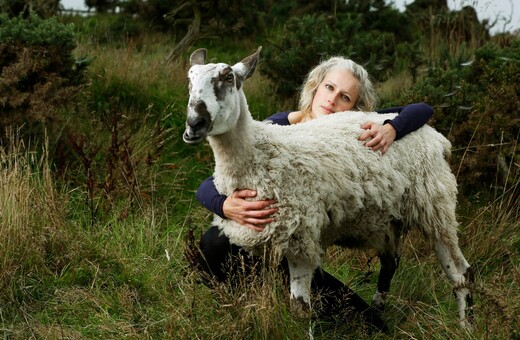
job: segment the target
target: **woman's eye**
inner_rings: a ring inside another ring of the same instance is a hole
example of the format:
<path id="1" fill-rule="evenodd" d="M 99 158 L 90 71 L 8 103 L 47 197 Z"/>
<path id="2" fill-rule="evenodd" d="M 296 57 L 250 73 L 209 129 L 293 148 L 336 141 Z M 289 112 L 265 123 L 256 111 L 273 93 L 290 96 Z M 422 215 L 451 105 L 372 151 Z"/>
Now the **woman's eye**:
<path id="1" fill-rule="evenodd" d="M 343 95 L 342 98 L 345 102 L 350 102 L 350 97 L 349 97 L 345 95 Z"/>
<path id="2" fill-rule="evenodd" d="M 325 84 L 326 89 L 331 90 L 329 91 L 333 91 L 334 90 L 333 86 L 329 84 Z"/>

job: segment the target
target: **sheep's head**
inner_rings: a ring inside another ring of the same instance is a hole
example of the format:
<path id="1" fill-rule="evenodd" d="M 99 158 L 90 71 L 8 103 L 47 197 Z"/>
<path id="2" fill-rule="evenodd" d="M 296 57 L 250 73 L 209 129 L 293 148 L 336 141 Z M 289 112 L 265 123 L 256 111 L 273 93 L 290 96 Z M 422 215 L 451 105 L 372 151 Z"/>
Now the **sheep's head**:
<path id="1" fill-rule="evenodd" d="M 256 52 L 232 66 L 223 63 L 211 64 L 205 64 L 207 53 L 206 49 L 198 49 L 191 54 L 190 61 L 191 66 L 188 73 L 189 87 L 189 100 L 187 110 L 186 129 L 183 135 L 183 140 L 189 144 L 198 144 L 207 136 L 217 135 L 227 132 L 235 126 L 240 114 L 240 104 L 243 81 L 248 78 L 254 73 L 261 48 L 260 46 Z"/>

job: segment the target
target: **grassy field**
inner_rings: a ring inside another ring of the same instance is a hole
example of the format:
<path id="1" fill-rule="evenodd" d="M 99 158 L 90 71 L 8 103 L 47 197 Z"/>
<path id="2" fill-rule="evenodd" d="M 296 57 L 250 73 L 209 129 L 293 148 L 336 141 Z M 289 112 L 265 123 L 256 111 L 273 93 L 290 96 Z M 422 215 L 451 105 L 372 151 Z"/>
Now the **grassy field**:
<path id="1" fill-rule="evenodd" d="M 150 36 L 116 46 L 82 39 L 75 55 L 91 59 L 83 100 L 79 104 L 77 122 L 87 139 L 76 149 L 77 166 L 58 173 L 48 150 L 54 148 L 57 140 L 52 136 L 41 146 L 24 144 L 13 130 L 4 132 L 11 142 L 9 148 L 0 148 L 0 332 L 4 339 L 50 338 L 88 338 L 279 339 L 307 338 L 307 325 L 291 314 L 286 290 L 277 271 L 267 271 L 250 280 L 245 280 L 239 289 L 221 286 L 211 290 L 202 284 L 184 256 L 191 232 L 198 238 L 211 222 L 211 215 L 195 200 L 194 193 L 199 183 L 212 173 L 212 155 L 208 145 L 187 147 L 181 141 L 187 93 L 185 59 L 169 65 L 163 62 L 170 48 L 167 36 Z M 407 236 L 400 266 L 393 282 L 384 316 L 390 327 L 390 334 L 371 334 L 358 322 L 317 326 L 316 338 L 507 339 L 520 339 L 520 226 L 518 198 L 518 181 L 517 177 L 513 183 L 489 193 L 481 191 L 460 198 L 459 214 L 461 247 L 475 271 L 474 293 L 476 329 L 470 333 L 458 326 L 455 300 L 448 282 L 427 243 L 414 233 Z M 374 253 L 365 253 L 333 247 L 327 251 L 325 268 L 368 300 L 374 292 L 379 265 Z M 270 93 L 270 82 L 258 73 L 247 83 L 245 91 L 255 118 L 261 119 L 277 111 L 292 108 L 293 103 L 282 102 Z M 109 148 L 115 131 L 102 127 L 107 116 L 120 118 L 121 151 L 117 154 Z M 221 61 L 233 62 L 242 56 L 227 55 L 224 49 L 215 47 L 209 53 Z M 244 56 L 256 47 L 246 42 Z M 394 93 L 390 87 L 391 81 L 384 85 L 384 93 Z M 400 78 L 398 87 L 410 80 Z M 117 162 L 109 162 L 110 156 L 117 157 Z"/>

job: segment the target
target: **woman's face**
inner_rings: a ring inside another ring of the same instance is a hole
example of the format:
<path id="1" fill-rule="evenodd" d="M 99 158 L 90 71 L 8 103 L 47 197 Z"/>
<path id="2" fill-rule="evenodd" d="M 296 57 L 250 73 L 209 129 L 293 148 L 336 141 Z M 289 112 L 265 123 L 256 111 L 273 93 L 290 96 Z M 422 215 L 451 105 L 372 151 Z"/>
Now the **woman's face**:
<path id="1" fill-rule="evenodd" d="M 316 118 L 322 115 L 328 115 L 337 112 L 350 110 L 355 107 L 359 97 L 359 92 L 360 84 L 359 80 L 355 78 L 351 72 L 347 70 L 338 68 L 330 70 L 325 76 L 323 80 L 318 86 L 311 105 L 312 115 Z"/>

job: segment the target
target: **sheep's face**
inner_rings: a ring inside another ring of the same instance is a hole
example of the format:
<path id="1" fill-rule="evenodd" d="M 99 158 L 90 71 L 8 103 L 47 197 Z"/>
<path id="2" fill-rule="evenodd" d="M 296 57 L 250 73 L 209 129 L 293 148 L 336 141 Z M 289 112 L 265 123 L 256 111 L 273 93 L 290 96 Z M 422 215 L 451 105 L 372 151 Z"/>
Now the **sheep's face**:
<path id="1" fill-rule="evenodd" d="M 214 64 L 204 64 L 206 57 L 206 49 L 200 49 L 192 53 L 190 59 L 191 67 L 188 72 L 189 88 L 189 100 L 187 110 L 186 129 L 182 139 L 189 144 L 198 144 L 207 136 L 212 136 L 222 134 L 230 130 L 236 125 L 241 111 L 240 107 L 243 81 L 253 74 L 258 58 L 260 47 L 255 53 L 233 66 L 222 63 Z"/>

